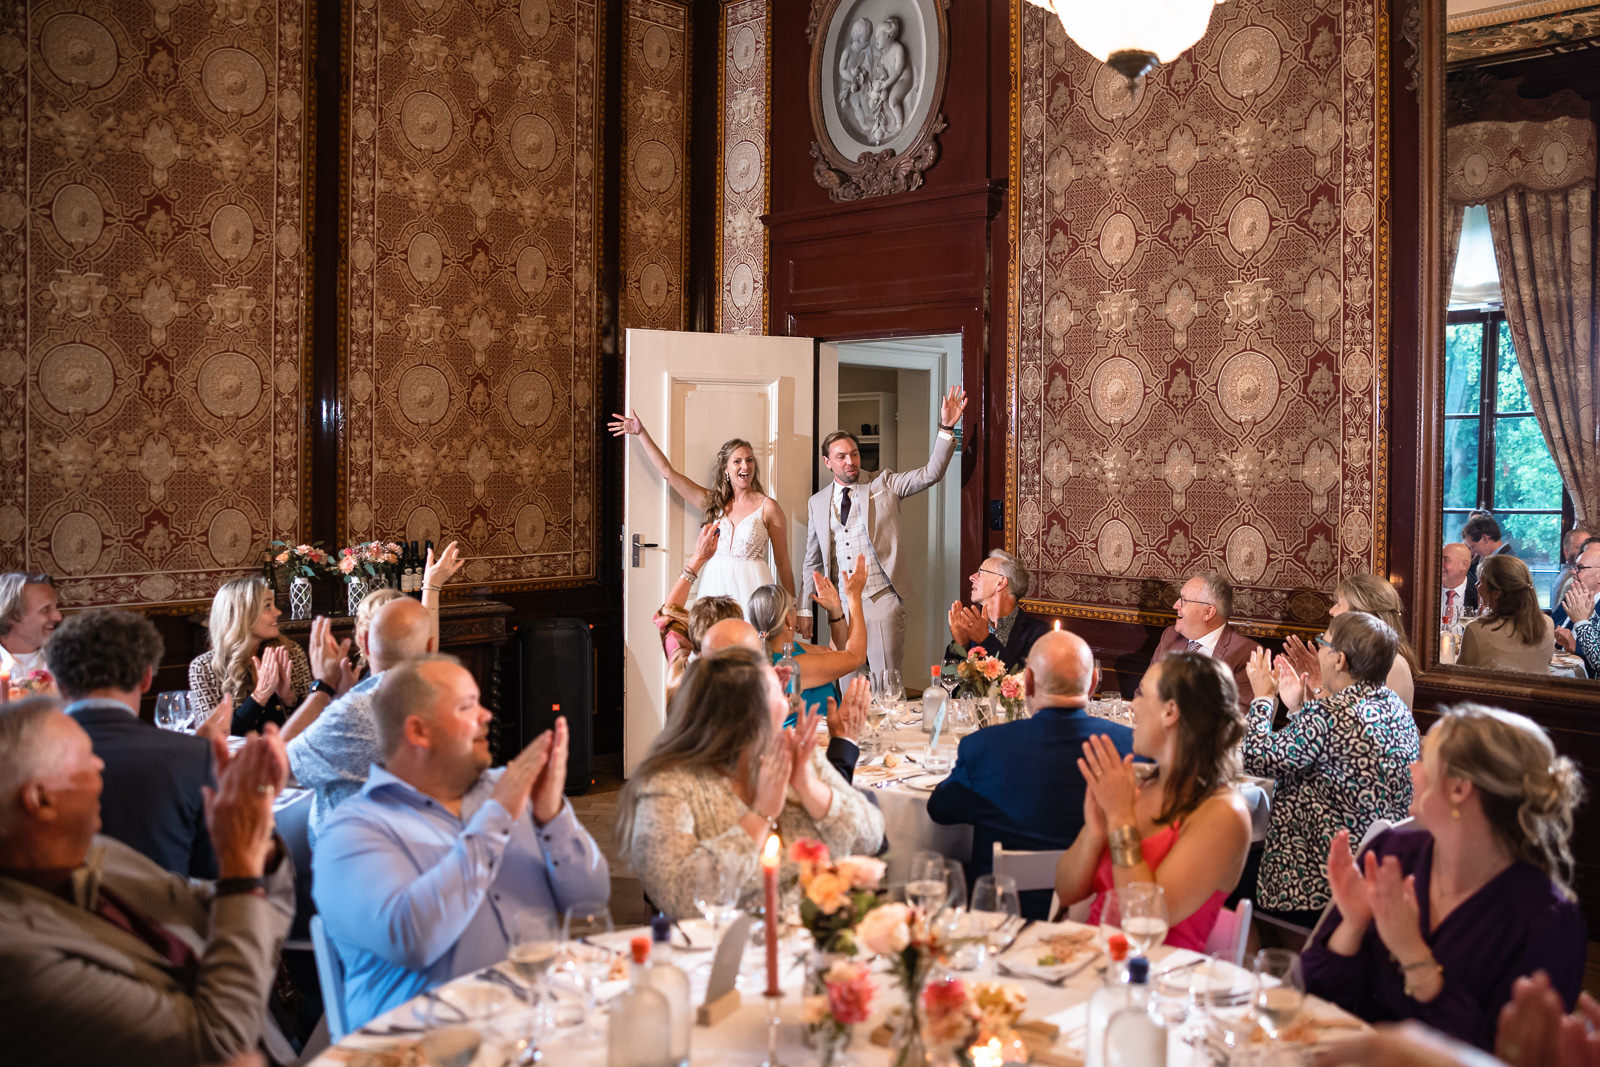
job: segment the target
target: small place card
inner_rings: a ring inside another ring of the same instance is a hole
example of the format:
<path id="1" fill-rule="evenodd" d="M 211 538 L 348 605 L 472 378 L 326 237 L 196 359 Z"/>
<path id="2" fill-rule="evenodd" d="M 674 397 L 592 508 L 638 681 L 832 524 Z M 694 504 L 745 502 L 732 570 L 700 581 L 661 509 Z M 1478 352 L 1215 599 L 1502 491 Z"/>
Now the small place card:
<path id="1" fill-rule="evenodd" d="M 743 955 L 750 942 L 750 930 L 754 920 L 749 914 L 741 914 L 725 931 L 716 949 L 707 987 L 705 1002 L 696 1015 L 701 1025 L 713 1025 L 739 1006 L 739 998 L 736 986 Z"/>

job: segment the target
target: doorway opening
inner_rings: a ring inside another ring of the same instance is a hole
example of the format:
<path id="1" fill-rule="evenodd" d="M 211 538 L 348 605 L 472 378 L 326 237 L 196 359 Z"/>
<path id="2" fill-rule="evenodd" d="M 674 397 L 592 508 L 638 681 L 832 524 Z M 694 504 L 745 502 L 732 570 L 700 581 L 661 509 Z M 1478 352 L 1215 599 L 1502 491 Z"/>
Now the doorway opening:
<path id="1" fill-rule="evenodd" d="M 926 463 L 937 431 L 941 398 L 948 387 L 962 382 L 960 334 L 835 343 L 838 365 L 838 427 L 859 434 L 863 472 L 916 469 Z M 902 500 L 900 552 L 908 558 L 921 581 L 906 603 L 905 684 L 921 687 L 930 664 L 941 662 L 948 639 L 947 613 L 950 603 L 961 597 L 959 453 L 944 477 L 928 491 Z"/>

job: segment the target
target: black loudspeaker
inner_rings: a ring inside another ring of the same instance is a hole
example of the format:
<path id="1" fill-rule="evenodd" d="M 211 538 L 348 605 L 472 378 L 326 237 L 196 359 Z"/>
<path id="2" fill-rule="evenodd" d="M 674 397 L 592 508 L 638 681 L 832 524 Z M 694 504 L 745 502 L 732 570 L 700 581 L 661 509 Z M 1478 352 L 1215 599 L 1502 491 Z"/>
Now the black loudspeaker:
<path id="1" fill-rule="evenodd" d="M 565 715 L 571 733 L 565 792 L 569 795 L 582 795 L 593 783 L 594 664 L 590 624 L 577 618 L 534 618 L 521 621 L 521 685 L 520 744 L 518 751 L 551 726 L 558 715 Z"/>

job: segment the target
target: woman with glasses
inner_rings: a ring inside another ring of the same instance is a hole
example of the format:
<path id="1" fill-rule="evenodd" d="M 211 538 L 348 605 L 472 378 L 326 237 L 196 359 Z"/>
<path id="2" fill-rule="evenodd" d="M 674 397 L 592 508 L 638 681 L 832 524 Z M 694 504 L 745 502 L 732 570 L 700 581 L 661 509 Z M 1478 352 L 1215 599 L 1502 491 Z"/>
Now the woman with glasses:
<path id="1" fill-rule="evenodd" d="M 1312 928 L 1331 897 L 1324 864 L 1330 842 L 1341 829 L 1361 836 L 1376 819 L 1405 819 L 1413 795 L 1408 767 L 1419 755 L 1419 735 L 1409 708 L 1385 682 L 1397 652 L 1399 637 L 1387 623 L 1368 613 L 1352 611 L 1335 616 L 1326 632 L 1314 641 L 1326 698 L 1312 697 L 1310 679 L 1281 654 L 1272 665 L 1265 650 L 1253 654 L 1247 668 L 1254 691 L 1243 748 L 1245 772 L 1275 780 L 1269 827 L 1254 895 L 1257 909 L 1296 926 Z M 1289 711 L 1286 726 L 1273 730 L 1275 693 Z"/>

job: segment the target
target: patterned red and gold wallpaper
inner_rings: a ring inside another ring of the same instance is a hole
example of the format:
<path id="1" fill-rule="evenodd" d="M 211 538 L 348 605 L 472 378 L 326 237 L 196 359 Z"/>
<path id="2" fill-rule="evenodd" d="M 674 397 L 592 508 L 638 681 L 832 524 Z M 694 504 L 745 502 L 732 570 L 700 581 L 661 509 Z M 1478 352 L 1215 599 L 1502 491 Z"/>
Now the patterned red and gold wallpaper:
<path id="1" fill-rule="evenodd" d="M 298 0 L 202 4 L 49 2 L 8 5 L 0 15 L 0 145 L 12 163 L 0 173 L 0 565 L 56 574 L 68 604 L 138 604 L 211 596 L 220 580 L 255 562 L 266 539 L 301 534 L 305 448 L 302 335 L 306 77 L 305 6 Z"/>
<path id="2" fill-rule="evenodd" d="M 624 328 L 685 329 L 687 309 L 687 265 L 689 102 L 689 18 L 687 6 L 658 0 L 630 0 L 626 6 L 623 67 L 624 129 L 621 246 L 622 293 L 620 322 Z"/>
<path id="3" fill-rule="evenodd" d="M 1083 616 L 1127 620 L 1170 604 L 1174 584 L 1198 570 L 1220 569 L 1236 584 L 1235 616 L 1259 624 L 1306 624 L 1321 618 L 1339 576 L 1383 568 L 1386 465 L 1383 414 L 1387 378 L 1385 244 L 1387 30 L 1380 4 L 1288 0 L 1275 5 L 1220 5 L 1205 39 L 1130 95 L 1123 80 L 1069 41 L 1056 18 L 1031 5 L 1020 5 L 1012 193 L 1013 245 L 1011 387 L 1016 406 L 1008 478 L 1016 516 L 1012 536 L 1034 578 L 1034 597 Z"/>
<path id="4" fill-rule="evenodd" d="M 350 6 L 348 156 L 348 359 L 343 377 L 348 415 L 342 494 L 344 536 L 459 540 L 469 561 L 459 580 L 474 583 L 560 584 L 596 575 L 597 315 L 601 61 L 597 4 L 589 0 L 554 5 L 545 0 L 364 0 Z"/>
<path id="5" fill-rule="evenodd" d="M 720 100 L 719 234 L 716 315 L 718 332 L 757 334 L 766 333 L 767 232 L 759 217 L 768 210 L 768 110 L 766 105 L 769 88 L 768 0 L 739 0 L 723 6 Z"/>

